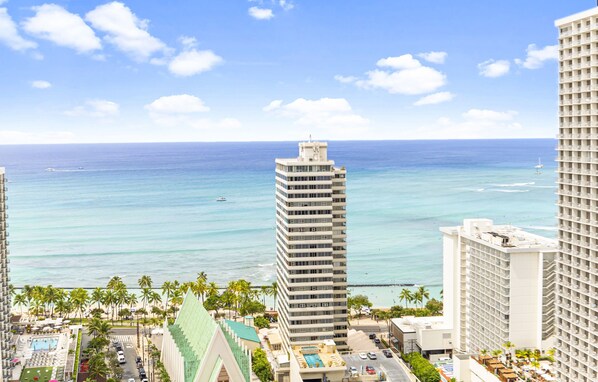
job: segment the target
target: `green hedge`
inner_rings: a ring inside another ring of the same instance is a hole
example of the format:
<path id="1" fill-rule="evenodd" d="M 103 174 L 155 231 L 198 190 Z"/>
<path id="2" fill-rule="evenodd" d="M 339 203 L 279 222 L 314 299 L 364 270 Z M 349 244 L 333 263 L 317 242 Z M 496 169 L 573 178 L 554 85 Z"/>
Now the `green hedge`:
<path id="1" fill-rule="evenodd" d="M 419 353 L 415 352 L 411 352 L 413 353 L 403 354 L 402 357 L 405 361 L 410 364 L 414 374 L 421 382 L 440 382 L 440 374 L 432 364 Z"/>
<path id="2" fill-rule="evenodd" d="M 79 329 L 77 333 L 77 344 L 75 352 L 74 368 L 73 373 L 75 381 L 79 372 L 79 364 L 81 348 L 82 336 L 82 330 L 84 329 Z"/>

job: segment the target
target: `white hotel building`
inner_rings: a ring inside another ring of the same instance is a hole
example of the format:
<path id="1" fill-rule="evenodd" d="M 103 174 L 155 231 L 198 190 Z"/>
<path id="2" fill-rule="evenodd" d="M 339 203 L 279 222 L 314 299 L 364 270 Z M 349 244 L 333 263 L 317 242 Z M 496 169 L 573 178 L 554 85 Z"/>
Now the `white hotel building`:
<path id="1" fill-rule="evenodd" d="M 505 342 L 510 341 L 518 348 L 546 349 L 554 332 L 554 305 L 556 241 L 532 234 L 508 225 L 495 225 L 489 219 L 465 219 L 462 226 L 440 228 L 443 235 L 444 278 L 443 293 L 445 325 L 453 328 L 452 340 L 455 353 L 476 353 L 483 349 L 490 350 L 502 349 Z"/>
<path id="2" fill-rule="evenodd" d="M 8 265 L 7 230 L 6 215 L 5 172 L 4 168 L 0 167 L 0 377 L 2 382 L 8 382 L 11 378 L 11 371 L 10 364 L 11 360 L 10 345 L 11 332 L 10 331 L 10 297 L 9 288 Z"/>
<path id="3" fill-rule="evenodd" d="M 283 347 L 289 351 L 293 345 L 321 343 L 327 340 L 334 340 L 339 350 L 347 350 L 347 317 L 346 228 L 345 169 L 335 167 L 333 161 L 327 158 L 327 143 L 319 142 L 299 142 L 299 156 L 291 159 L 276 159 L 276 237 L 280 330 Z"/>
<path id="4" fill-rule="evenodd" d="M 558 212 L 560 253 L 557 262 L 556 355 L 560 382 L 580 382 L 598 381 L 598 7 L 555 21 L 559 34 L 559 115 L 558 174 Z"/>

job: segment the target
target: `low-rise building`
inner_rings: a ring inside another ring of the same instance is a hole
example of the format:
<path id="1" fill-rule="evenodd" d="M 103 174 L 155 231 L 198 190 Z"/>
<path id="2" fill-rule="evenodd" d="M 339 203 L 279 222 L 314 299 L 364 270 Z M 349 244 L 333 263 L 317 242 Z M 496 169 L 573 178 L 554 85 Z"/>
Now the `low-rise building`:
<path id="1" fill-rule="evenodd" d="M 433 361 L 446 357 L 450 357 L 453 348 L 452 343 L 452 327 L 447 325 L 442 316 L 424 317 L 405 316 L 400 318 L 395 318 L 391 320 L 391 326 L 390 330 L 393 337 L 392 345 L 398 350 L 404 353 L 418 352 L 423 356 Z"/>
<path id="2" fill-rule="evenodd" d="M 250 350 L 253 351 L 261 346 L 259 337 L 256 332 L 255 327 L 247 325 L 243 323 L 238 322 L 230 320 L 225 320 L 226 325 L 240 338 L 242 343 Z"/>
<path id="3" fill-rule="evenodd" d="M 225 321 L 215 321 L 205 309 L 196 296 L 188 292 L 173 325 L 164 324 L 164 334 L 162 345 L 161 359 L 169 375 L 172 382 L 249 382 L 251 378 L 251 353 Z"/>
<path id="4" fill-rule="evenodd" d="M 290 381 L 293 382 L 307 381 L 312 382 L 342 382 L 346 371 L 346 364 L 339 353 L 333 340 L 328 340 L 316 345 L 298 346 L 292 346 L 292 353 L 290 359 Z"/>

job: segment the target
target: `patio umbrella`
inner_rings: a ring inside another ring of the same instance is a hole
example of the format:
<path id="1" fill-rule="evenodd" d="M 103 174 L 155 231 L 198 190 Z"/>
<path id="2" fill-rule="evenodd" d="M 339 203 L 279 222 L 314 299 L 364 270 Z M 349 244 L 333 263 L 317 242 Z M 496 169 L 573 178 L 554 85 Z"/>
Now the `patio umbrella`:
<path id="1" fill-rule="evenodd" d="M 52 327 L 46 326 L 48 327 L 44 327 L 43 330 L 44 331 L 52 331 L 53 329 Z"/>

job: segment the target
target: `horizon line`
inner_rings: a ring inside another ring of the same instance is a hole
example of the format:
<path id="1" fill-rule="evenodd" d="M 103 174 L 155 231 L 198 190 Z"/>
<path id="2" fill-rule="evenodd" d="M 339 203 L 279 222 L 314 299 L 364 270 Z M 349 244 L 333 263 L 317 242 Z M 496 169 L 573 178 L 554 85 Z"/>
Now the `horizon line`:
<path id="1" fill-rule="evenodd" d="M 43 143 L 0 143 L 0 147 L 11 146 L 33 146 L 56 145 L 100 145 L 123 144 L 173 144 L 196 143 L 277 143 L 303 142 L 308 140 L 255 140 L 253 141 L 126 141 L 104 142 L 65 142 Z M 530 137 L 528 138 L 458 138 L 442 139 L 424 138 L 402 139 L 314 139 L 314 141 L 339 142 L 382 142 L 391 141 L 395 142 L 404 141 L 495 141 L 518 140 L 551 140 L 558 141 L 557 137 Z"/>

